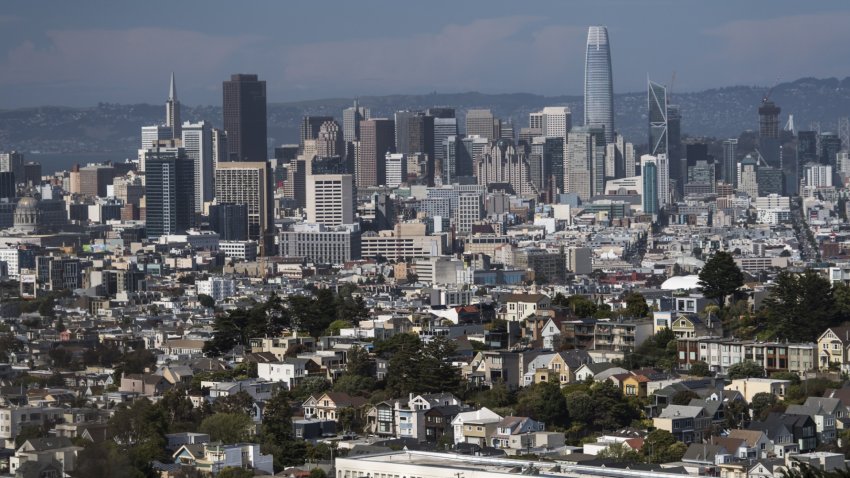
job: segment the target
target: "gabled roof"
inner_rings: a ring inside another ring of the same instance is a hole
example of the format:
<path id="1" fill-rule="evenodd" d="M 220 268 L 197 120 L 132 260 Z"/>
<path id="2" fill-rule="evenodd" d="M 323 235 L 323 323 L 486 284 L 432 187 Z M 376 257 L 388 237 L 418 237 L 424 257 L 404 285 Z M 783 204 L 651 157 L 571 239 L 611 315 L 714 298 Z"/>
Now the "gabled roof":
<path id="1" fill-rule="evenodd" d="M 723 446 L 711 444 L 692 443 L 688 448 L 681 461 L 707 462 L 714 463 L 716 455 L 728 454 L 728 452 Z"/>
<path id="2" fill-rule="evenodd" d="M 37 452 L 70 447 L 74 445 L 68 437 L 45 437 L 43 438 L 33 438 L 25 441 L 18 450 L 25 447 L 29 443 L 29 448 Z"/>
<path id="3" fill-rule="evenodd" d="M 764 434 L 762 431 L 758 430 L 732 429 L 734 430 L 730 430 L 728 437 L 733 438 L 740 439 L 744 440 L 748 447 L 754 447 L 757 445 L 759 440 Z"/>
<path id="4" fill-rule="evenodd" d="M 697 417 L 705 410 L 699 406 L 669 405 L 660 413 L 659 418 L 671 418 L 675 419 L 692 417 L 693 418 Z"/>

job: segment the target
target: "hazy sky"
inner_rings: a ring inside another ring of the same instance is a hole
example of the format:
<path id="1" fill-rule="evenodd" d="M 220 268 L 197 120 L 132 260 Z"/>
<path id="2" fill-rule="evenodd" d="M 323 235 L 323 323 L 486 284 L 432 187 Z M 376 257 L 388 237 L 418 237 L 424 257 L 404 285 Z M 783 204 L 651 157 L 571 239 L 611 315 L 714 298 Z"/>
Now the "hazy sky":
<path id="1" fill-rule="evenodd" d="M 221 104 L 221 81 L 234 72 L 257 73 L 268 82 L 269 101 L 361 96 L 374 94 L 479 91 L 487 93 L 526 92 L 550 95 L 581 94 L 586 27 L 591 24 L 607 24 L 612 46 L 615 92 L 643 90 L 647 74 L 665 84 L 676 70 L 676 92 L 742 84 L 771 84 L 778 78 L 850 76 L 850 2 L 843 0 L 804 1 L 648 0 L 541 1 L 525 0 L 401 0 L 225 1 L 211 0 L 75 1 L 3 0 L 0 14 L 0 108 L 51 104 L 92 105 L 100 101 L 161 103 L 167 94 L 169 72 L 176 73 L 179 99 L 186 104 Z"/>

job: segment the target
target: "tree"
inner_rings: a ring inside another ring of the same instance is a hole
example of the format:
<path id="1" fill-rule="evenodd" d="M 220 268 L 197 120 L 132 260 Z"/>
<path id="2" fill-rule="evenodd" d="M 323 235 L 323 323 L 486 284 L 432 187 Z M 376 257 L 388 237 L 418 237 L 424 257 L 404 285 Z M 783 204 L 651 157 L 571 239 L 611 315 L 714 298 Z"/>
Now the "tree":
<path id="1" fill-rule="evenodd" d="M 703 361 L 699 361 L 692 363 L 688 374 L 695 376 L 700 377 L 707 377 L 711 376 L 711 372 L 709 367 L 707 363 Z"/>
<path id="2" fill-rule="evenodd" d="M 96 442 L 89 442 L 78 454 L 75 469 L 70 475 L 75 478 L 111 478 L 115 477 L 144 478 L 147 474 L 149 466 L 143 471 L 134 467 L 130 461 L 130 457 L 120 449 L 119 445 L 110 440 Z"/>
<path id="3" fill-rule="evenodd" d="M 649 433 L 646 437 L 644 443 L 640 449 L 646 461 L 650 463 L 664 463 L 676 461 L 680 461 L 687 448 L 683 443 L 677 441 L 671 433 L 665 430 L 657 429 Z"/>
<path id="4" fill-rule="evenodd" d="M 168 420 L 163 408 L 153 405 L 146 397 L 134 401 L 130 405 L 120 404 L 108 422 L 107 433 L 120 445 L 120 452 L 126 454 L 134 467 L 141 470 L 146 469 L 151 461 L 165 458 L 164 450 L 166 443 L 165 435 L 168 430 Z"/>
<path id="5" fill-rule="evenodd" d="M 199 302 L 203 307 L 208 308 L 214 308 L 216 304 L 214 298 L 206 294 L 198 294 L 198 298 Z"/>
<path id="6" fill-rule="evenodd" d="M 353 327 L 352 323 L 341 319 L 337 319 L 330 323 L 326 331 L 326 335 L 336 336 L 339 335 L 341 329 Z"/>
<path id="7" fill-rule="evenodd" d="M 767 416 L 769 412 L 778 402 L 777 397 L 771 393 L 762 392 L 754 395 L 752 399 L 751 408 L 753 417 L 758 420 L 764 420 Z"/>
<path id="8" fill-rule="evenodd" d="M 724 307 L 726 298 L 738 290 L 744 283 L 744 277 L 739 267 L 735 264 L 733 256 L 727 252 L 722 251 L 718 251 L 708 260 L 702 269 L 699 274 L 699 282 L 700 290 L 706 298 L 716 300 L 719 306 Z"/>
<path id="9" fill-rule="evenodd" d="M 798 342 L 815 340 L 825 329 L 842 321 L 841 312 L 845 305 L 838 304 L 832 287 L 828 279 L 811 270 L 807 270 L 801 274 L 785 271 L 781 272 L 776 278 L 768 296 L 764 301 L 761 313 L 766 319 L 771 336 Z M 843 288 L 841 298 L 845 300 Z"/>
<path id="10" fill-rule="evenodd" d="M 209 434 L 212 441 L 220 441 L 227 444 L 237 443 L 247 441 L 250 435 L 249 429 L 252 424 L 250 417 L 243 413 L 218 413 L 204 419 L 201 423 L 199 428 L 201 432 Z"/>
<path id="11" fill-rule="evenodd" d="M 254 399 L 249 393 L 243 390 L 238 391 L 240 392 L 216 399 L 213 405 L 213 411 L 217 413 L 239 413 L 249 415 L 252 413 L 254 404 Z"/>
<path id="12" fill-rule="evenodd" d="M 560 390 L 559 384 L 555 382 L 541 382 L 525 388 L 518 396 L 517 407 L 517 413 L 522 416 L 528 416 L 545 423 L 547 427 L 565 427 L 568 423 L 568 411 L 566 399 Z"/>
<path id="13" fill-rule="evenodd" d="M 315 468 L 310 471 L 309 478 L 327 478 L 327 474 L 323 469 L 319 468 Z"/>
<path id="14" fill-rule="evenodd" d="M 252 478 L 255 476 L 253 471 L 246 469 L 238 467 L 224 467 L 217 476 L 220 478 Z"/>
<path id="15" fill-rule="evenodd" d="M 752 361 L 744 361 L 731 365 L 728 369 L 727 378 L 732 380 L 742 378 L 763 377 L 765 373 L 763 367 Z"/>
<path id="16" fill-rule="evenodd" d="M 633 292 L 626 295 L 625 299 L 626 305 L 626 312 L 630 317 L 641 318 L 648 317 L 650 314 L 650 309 L 644 296 L 638 293 Z"/>
<path id="17" fill-rule="evenodd" d="M 641 461 L 642 457 L 639 452 L 635 451 L 624 443 L 617 442 L 610 445 L 597 453 L 597 457 L 601 459 L 609 459 L 621 463 L 637 463 Z"/>
<path id="18" fill-rule="evenodd" d="M 674 405 L 688 405 L 692 399 L 700 399 L 699 395 L 691 390 L 682 390 L 675 393 L 671 399 L 671 403 Z"/>

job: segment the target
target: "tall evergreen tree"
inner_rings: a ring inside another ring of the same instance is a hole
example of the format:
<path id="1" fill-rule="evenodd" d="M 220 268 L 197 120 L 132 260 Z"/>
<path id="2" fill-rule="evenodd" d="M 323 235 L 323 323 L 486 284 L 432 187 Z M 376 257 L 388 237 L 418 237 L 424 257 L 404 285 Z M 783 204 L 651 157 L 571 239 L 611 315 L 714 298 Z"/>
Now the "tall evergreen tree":
<path id="1" fill-rule="evenodd" d="M 700 272 L 699 277 L 699 283 L 700 289 L 704 296 L 709 299 L 716 300 L 722 308 L 725 304 L 726 298 L 738 290 L 744 284 L 744 277 L 739 267 L 735 264 L 733 256 L 727 252 L 723 251 L 718 251 L 708 260 Z"/>

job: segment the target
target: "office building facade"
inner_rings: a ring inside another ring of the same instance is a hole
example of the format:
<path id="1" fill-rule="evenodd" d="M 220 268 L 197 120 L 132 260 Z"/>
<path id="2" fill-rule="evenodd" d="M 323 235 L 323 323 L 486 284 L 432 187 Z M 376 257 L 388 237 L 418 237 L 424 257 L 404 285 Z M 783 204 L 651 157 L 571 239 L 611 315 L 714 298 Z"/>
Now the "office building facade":
<path id="1" fill-rule="evenodd" d="M 603 26 L 591 26 L 588 31 L 585 68 L 584 97 L 584 126 L 600 125 L 604 127 L 605 142 L 609 143 L 614 141 L 613 78 L 609 38 L 607 28 Z"/>
<path id="2" fill-rule="evenodd" d="M 267 136 L 266 81 L 259 81 L 257 74 L 233 74 L 230 80 L 223 82 L 223 125 L 228 137 L 228 161 L 249 161 L 258 162 L 267 160 Z"/>

